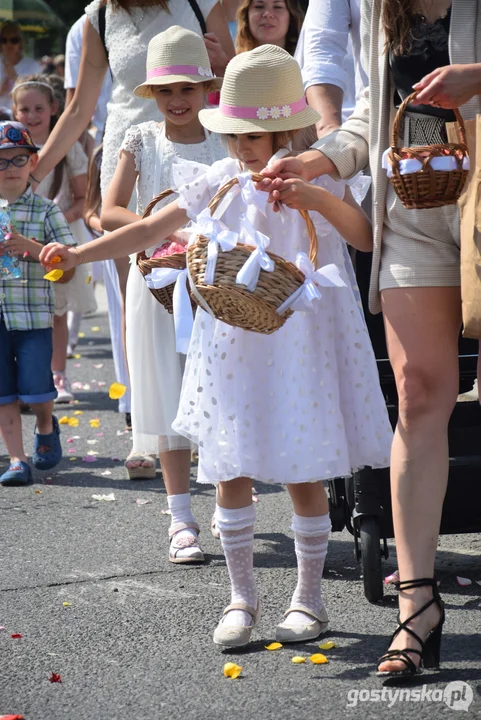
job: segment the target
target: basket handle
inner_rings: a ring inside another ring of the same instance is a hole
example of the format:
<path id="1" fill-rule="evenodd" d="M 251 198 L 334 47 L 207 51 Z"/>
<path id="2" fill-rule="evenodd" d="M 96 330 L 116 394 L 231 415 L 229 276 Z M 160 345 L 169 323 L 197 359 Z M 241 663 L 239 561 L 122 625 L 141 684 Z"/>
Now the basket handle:
<path id="1" fill-rule="evenodd" d="M 299 212 L 303 218 L 306 224 L 310 243 L 309 252 L 309 259 L 316 269 L 317 267 L 318 241 L 314 224 L 308 212 L 304 210 L 299 210 Z M 216 193 L 209 203 L 208 207 L 212 215 L 218 207 L 225 196 L 234 186 L 238 184 L 238 180 L 235 176 L 225 183 Z M 259 182 L 264 179 L 264 176 L 258 173 L 252 173 L 252 180 L 255 182 Z"/>
<path id="2" fill-rule="evenodd" d="M 175 191 L 171 189 L 166 189 L 152 199 L 145 210 L 142 216 L 142 219 L 149 217 L 156 205 L 164 199 L 175 193 Z M 139 261 L 146 260 L 147 258 L 145 251 L 145 249 L 137 254 L 136 259 L 137 266 L 139 263 Z"/>
<path id="3" fill-rule="evenodd" d="M 413 101 L 418 94 L 419 91 L 415 91 L 408 96 L 401 104 L 398 109 L 392 128 L 391 147 L 393 150 L 399 147 L 399 138 L 402 119 L 407 106 Z M 455 114 L 458 127 L 459 136 L 462 144 L 466 146 L 466 135 L 464 121 L 457 107 L 452 110 Z"/>

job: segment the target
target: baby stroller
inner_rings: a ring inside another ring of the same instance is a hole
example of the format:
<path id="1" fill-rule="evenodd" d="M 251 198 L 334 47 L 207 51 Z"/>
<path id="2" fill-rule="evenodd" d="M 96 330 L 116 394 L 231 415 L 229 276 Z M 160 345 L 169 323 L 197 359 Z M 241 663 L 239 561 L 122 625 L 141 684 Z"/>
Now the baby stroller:
<path id="1" fill-rule="evenodd" d="M 383 599 L 383 572 L 382 561 L 390 556 L 386 539 L 394 537 L 390 491 L 389 469 L 375 470 L 367 468 L 346 479 L 339 478 L 329 481 L 330 513 L 333 531 L 342 531 L 345 526 L 354 537 L 354 552 L 356 560 L 360 561 L 366 598 L 374 603 Z M 473 533 L 481 531 L 481 503 L 466 502 L 466 498 L 477 498 L 481 465 L 481 409 L 477 401 L 457 403 L 449 424 L 449 444 L 450 466 L 448 486 L 442 514 L 441 534 Z M 363 302 L 367 324 L 376 357 L 382 390 L 384 394 L 392 426 L 397 423 L 398 401 L 393 372 L 388 358 L 382 316 L 370 314 L 367 308 L 367 301 L 371 262 L 370 254 L 357 253 L 356 272 Z M 459 346 L 460 394 L 471 390 L 476 376 L 478 342 L 460 337 Z"/>

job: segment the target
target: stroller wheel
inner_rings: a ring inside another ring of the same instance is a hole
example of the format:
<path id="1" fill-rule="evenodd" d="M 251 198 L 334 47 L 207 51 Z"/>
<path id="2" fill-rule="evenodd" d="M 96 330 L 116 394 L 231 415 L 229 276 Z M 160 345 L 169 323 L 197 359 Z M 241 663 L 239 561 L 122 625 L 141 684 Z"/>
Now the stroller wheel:
<path id="1" fill-rule="evenodd" d="M 365 596 L 370 603 L 377 603 L 383 600 L 383 595 L 382 556 L 379 519 L 375 516 L 361 516 L 360 521 L 361 558 Z"/>

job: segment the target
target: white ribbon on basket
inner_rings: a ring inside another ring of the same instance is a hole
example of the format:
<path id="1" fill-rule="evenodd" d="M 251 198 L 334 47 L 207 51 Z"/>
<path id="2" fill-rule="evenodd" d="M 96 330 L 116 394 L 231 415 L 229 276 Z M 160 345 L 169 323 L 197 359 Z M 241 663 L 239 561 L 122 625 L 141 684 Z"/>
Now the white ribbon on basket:
<path id="1" fill-rule="evenodd" d="M 211 216 L 209 208 L 205 208 L 198 217 L 197 221 L 184 230 L 190 234 L 189 244 L 192 244 L 199 235 L 201 235 L 208 238 L 207 255 L 207 261 L 204 276 L 203 284 L 208 285 L 213 285 L 219 248 L 224 252 L 232 250 L 237 244 L 239 237 L 238 233 L 230 231 L 225 224 L 220 221 L 219 217 Z"/>
<path id="2" fill-rule="evenodd" d="M 332 263 L 315 270 L 313 264 L 305 253 L 297 253 L 295 264 L 298 268 L 305 276 L 305 282 L 288 298 L 281 305 L 276 312 L 281 315 L 288 310 L 314 310 L 313 303 L 321 299 L 322 295 L 318 287 L 346 287 L 346 284 L 341 277 L 338 266 Z"/>
<path id="3" fill-rule="evenodd" d="M 258 282 L 261 270 L 268 272 L 273 272 L 275 267 L 275 263 L 265 251 L 270 243 L 270 238 L 257 230 L 247 218 L 242 219 L 242 227 L 240 235 L 240 239 L 246 244 L 254 244 L 256 247 L 237 274 L 236 279 L 236 284 L 245 285 L 248 291 L 254 292 Z"/>
<path id="4" fill-rule="evenodd" d="M 176 342 L 176 350 L 178 353 L 187 354 L 193 328 L 193 323 L 194 317 L 190 298 L 187 286 L 188 273 L 187 269 L 155 268 L 145 277 L 148 287 L 152 289 L 160 289 L 175 283 L 173 294 L 173 312 Z"/>
<path id="5" fill-rule="evenodd" d="M 240 194 L 247 208 L 251 206 L 260 211 L 265 217 L 268 200 L 268 194 L 264 192 L 256 190 L 255 186 L 252 179 L 252 174 L 249 172 L 244 172 L 237 176 L 238 183 L 231 188 L 221 201 L 215 212 L 213 213 L 213 217 L 217 218 L 221 218 L 236 196 Z"/>

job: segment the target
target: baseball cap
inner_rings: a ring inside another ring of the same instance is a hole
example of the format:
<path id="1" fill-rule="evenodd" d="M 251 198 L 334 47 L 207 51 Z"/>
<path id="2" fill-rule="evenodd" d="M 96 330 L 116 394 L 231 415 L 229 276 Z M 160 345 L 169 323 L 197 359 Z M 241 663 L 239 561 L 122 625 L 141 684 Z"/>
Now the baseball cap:
<path id="1" fill-rule="evenodd" d="M 33 152 L 38 152 L 41 147 L 36 146 L 30 133 L 23 124 L 15 121 L 5 121 L 0 123 L 0 149 L 21 148 L 27 149 Z"/>

